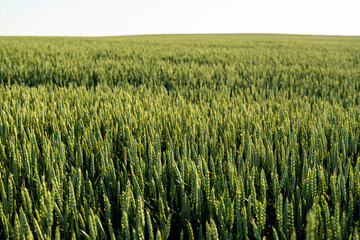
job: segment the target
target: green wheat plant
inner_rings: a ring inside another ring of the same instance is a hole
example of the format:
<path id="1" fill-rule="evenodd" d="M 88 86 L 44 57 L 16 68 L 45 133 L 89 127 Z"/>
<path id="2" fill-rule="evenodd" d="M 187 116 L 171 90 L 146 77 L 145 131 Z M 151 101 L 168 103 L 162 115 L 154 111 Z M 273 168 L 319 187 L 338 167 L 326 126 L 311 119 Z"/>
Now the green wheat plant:
<path id="1" fill-rule="evenodd" d="M 359 239 L 360 209 L 360 37 L 268 35 L 245 34 L 241 35 L 179 35 L 93 38 L 17 37 L 0 37 L 0 239 Z"/>

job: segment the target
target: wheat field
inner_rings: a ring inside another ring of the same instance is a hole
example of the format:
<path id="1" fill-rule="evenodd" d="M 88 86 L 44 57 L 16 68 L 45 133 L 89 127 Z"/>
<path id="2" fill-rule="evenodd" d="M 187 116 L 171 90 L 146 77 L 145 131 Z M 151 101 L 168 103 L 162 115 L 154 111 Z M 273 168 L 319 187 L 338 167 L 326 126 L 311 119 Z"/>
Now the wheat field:
<path id="1" fill-rule="evenodd" d="M 360 37 L 280 35 L 258 34 L 228 35 L 160 35 L 89 38 L 61 37 L 0 37 L 0 239 L 297 239 L 359 239 L 360 205 Z"/>

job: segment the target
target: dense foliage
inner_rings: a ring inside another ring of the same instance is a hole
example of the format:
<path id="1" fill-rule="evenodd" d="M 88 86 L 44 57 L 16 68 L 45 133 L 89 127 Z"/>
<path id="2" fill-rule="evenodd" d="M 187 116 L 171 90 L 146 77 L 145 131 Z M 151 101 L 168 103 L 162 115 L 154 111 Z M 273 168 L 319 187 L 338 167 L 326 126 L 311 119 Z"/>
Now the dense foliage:
<path id="1" fill-rule="evenodd" d="M 0 239 L 6 239 L 221 239 L 291 239 L 359 239 L 360 216 L 360 38 L 270 35 L 216 35 L 114 37 L 104 38 L 58 38 L 0 37 Z"/>

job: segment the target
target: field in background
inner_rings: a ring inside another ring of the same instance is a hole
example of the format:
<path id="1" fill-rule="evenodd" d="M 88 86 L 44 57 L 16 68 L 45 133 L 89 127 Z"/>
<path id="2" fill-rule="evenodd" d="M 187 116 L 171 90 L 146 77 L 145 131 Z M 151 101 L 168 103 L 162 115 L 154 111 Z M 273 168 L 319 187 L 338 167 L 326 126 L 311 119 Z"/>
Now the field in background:
<path id="1" fill-rule="evenodd" d="M 358 239 L 360 218 L 360 37 L 239 34 L 235 35 L 167 35 L 82 38 L 50 37 L 0 37 L 0 239 L 72 239 L 248 239 L 291 239 Z"/>

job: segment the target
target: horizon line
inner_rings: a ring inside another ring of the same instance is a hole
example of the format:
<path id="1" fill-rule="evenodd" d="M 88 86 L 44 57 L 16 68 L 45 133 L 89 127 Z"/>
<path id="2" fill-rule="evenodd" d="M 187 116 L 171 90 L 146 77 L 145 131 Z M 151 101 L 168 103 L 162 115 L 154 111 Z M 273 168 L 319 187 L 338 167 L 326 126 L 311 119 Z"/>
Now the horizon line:
<path id="1" fill-rule="evenodd" d="M 190 35 L 188 36 L 195 35 L 279 35 L 302 36 L 316 36 L 343 37 L 360 37 L 360 35 L 344 34 L 321 34 L 299 33 L 264 33 L 258 32 L 254 33 L 248 32 L 246 33 L 160 33 L 130 34 L 108 35 L 4 35 L 0 34 L 0 37 L 70 37 L 78 37 L 82 38 L 91 37 L 95 38 L 116 37 L 120 37 L 153 36 L 171 36 Z"/>

